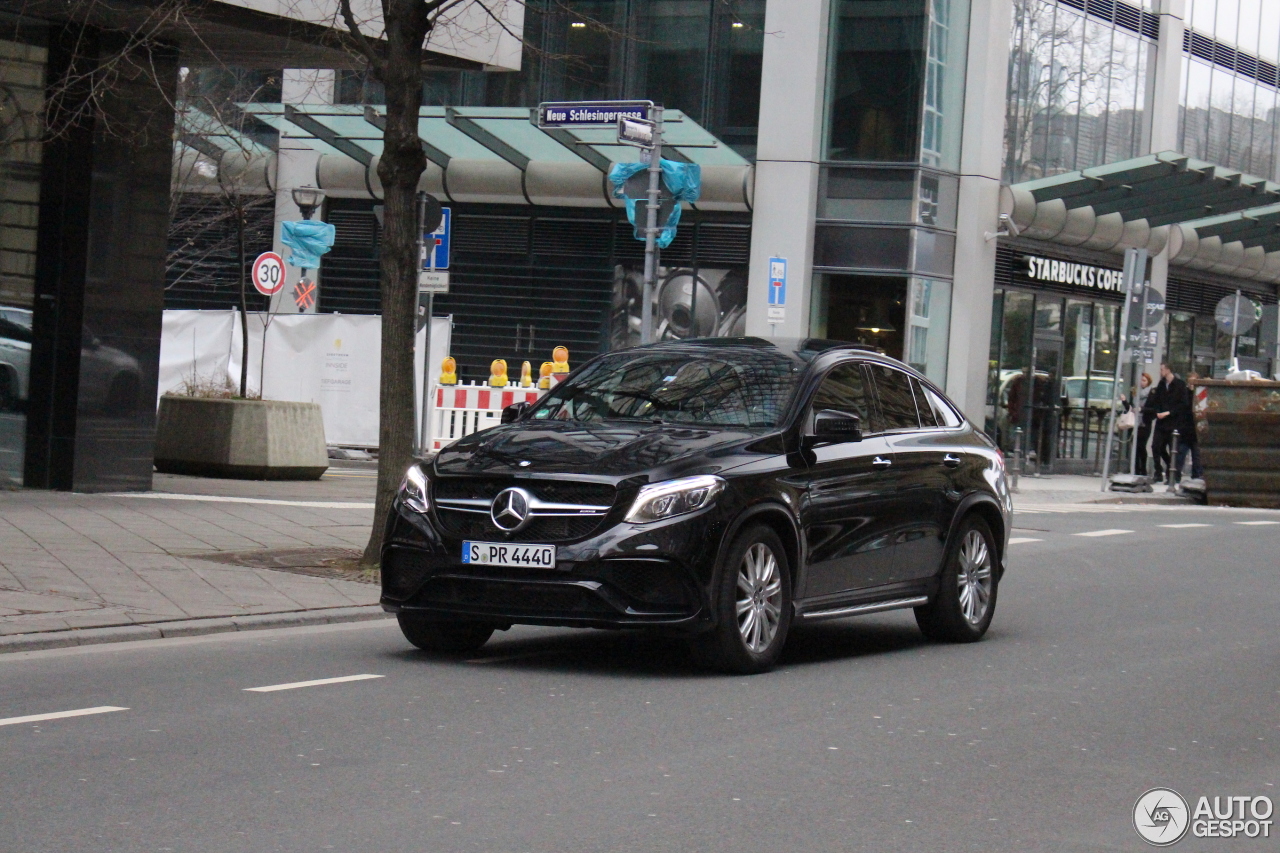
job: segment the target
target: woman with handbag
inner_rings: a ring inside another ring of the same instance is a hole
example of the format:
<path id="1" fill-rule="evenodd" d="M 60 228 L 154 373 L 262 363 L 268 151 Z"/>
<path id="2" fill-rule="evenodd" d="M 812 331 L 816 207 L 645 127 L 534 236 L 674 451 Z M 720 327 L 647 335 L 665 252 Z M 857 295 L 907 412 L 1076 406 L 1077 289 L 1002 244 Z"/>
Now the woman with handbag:
<path id="1" fill-rule="evenodd" d="M 1151 437 L 1152 427 L 1154 420 L 1154 411 L 1148 411 L 1146 404 L 1148 400 L 1153 380 L 1149 373 L 1144 372 L 1140 377 L 1136 408 L 1140 418 L 1140 422 L 1138 426 L 1138 442 L 1135 471 L 1139 475 L 1145 475 L 1147 469 L 1148 447 Z"/>

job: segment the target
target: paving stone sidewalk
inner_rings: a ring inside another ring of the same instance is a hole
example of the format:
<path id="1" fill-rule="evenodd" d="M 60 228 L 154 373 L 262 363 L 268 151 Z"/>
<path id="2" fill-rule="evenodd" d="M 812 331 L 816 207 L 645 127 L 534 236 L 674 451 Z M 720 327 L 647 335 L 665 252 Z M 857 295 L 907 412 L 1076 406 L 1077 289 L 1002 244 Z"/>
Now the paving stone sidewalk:
<path id="1" fill-rule="evenodd" d="M 376 471 L 366 468 L 333 468 L 319 481 L 304 483 L 248 482 L 156 475 L 154 492 L 138 495 L 93 495 L 40 491 L 0 491 L 0 637 L 32 633 L 344 608 L 377 604 L 376 585 L 211 562 L 200 556 L 220 552 L 316 547 L 363 548 L 371 522 Z"/>

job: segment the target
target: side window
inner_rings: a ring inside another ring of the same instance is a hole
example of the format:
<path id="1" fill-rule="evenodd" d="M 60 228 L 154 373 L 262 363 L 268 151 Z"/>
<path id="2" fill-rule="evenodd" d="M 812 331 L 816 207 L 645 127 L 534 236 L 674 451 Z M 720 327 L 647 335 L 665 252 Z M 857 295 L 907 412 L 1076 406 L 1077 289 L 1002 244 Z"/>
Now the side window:
<path id="1" fill-rule="evenodd" d="M 823 379 L 812 400 L 811 412 L 827 409 L 858 416 L 862 421 L 864 430 L 871 430 L 869 398 L 865 378 L 860 365 L 856 363 L 846 363 L 834 367 Z"/>
<path id="2" fill-rule="evenodd" d="M 924 393 L 923 387 L 918 380 L 912 377 L 911 384 L 920 420 L 921 426 L 925 428 L 935 428 L 941 425 L 936 413 Z"/>
<path id="3" fill-rule="evenodd" d="M 945 427 L 959 427 L 962 422 L 955 410 L 936 393 L 932 389 L 924 388 L 925 395 L 934 413 L 939 425 Z"/>
<path id="4" fill-rule="evenodd" d="M 880 404 L 885 430 L 920 429 L 920 423 L 911 386 L 911 377 L 899 370 L 881 365 L 873 365 L 871 369 L 875 379 Z"/>

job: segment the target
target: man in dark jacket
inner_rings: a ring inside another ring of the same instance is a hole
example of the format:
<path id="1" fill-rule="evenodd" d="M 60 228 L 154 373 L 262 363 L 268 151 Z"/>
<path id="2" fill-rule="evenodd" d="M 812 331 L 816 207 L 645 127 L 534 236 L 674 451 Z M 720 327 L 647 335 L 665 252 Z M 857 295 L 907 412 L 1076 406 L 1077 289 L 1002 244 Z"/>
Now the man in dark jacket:
<path id="1" fill-rule="evenodd" d="M 1190 395 L 1185 382 L 1176 375 L 1167 363 L 1162 363 L 1160 369 L 1161 380 L 1148 396 L 1143 409 L 1144 416 L 1149 412 L 1155 419 L 1153 450 L 1154 477 L 1157 482 L 1163 480 L 1165 466 L 1170 465 L 1170 447 L 1173 431 L 1178 431 L 1180 441 L 1195 441 Z"/>

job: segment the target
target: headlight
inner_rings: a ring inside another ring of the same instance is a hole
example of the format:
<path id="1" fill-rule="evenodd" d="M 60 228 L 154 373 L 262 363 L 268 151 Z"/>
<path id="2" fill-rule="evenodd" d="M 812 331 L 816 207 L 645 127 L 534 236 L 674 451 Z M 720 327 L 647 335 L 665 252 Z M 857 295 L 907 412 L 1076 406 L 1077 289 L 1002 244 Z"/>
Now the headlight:
<path id="1" fill-rule="evenodd" d="M 725 480 L 709 474 L 667 481 L 642 487 L 626 516 L 626 521 L 636 523 L 652 522 L 695 511 L 710 505 L 725 487 Z"/>
<path id="2" fill-rule="evenodd" d="M 424 474 L 419 466 L 415 464 L 409 468 L 401 487 L 401 497 L 405 504 L 411 509 L 417 512 L 425 513 L 430 505 L 427 495 L 427 482 Z"/>

